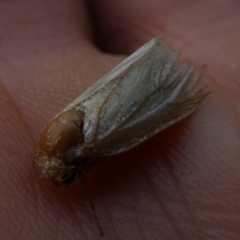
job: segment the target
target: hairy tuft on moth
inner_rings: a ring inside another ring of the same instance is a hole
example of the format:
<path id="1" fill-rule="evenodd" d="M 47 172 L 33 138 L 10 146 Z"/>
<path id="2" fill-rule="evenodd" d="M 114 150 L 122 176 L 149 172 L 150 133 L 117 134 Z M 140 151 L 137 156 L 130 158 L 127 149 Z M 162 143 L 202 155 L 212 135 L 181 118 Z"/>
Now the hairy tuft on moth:
<path id="1" fill-rule="evenodd" d="M 101 236 L 103 232 L 98 220 L 92 200 L 84 178 L 83 171 L 88 171 L 96 165 L 104 158 L 124 152 L 134 147 L 184 118 L 193 112 L 208 93 L 204 89 L 199 82 L 202 76 L 191 64 L 179 65 L 180 54 L 164 43 L 164 39 L 158 37 L 145 44 L 106 75 L 90 87 L 50 121 L 41 132 L 38 143 L 38 152 L 33 162 L 35 169 L 40 168 L 41 177 L 49 179 L 58 185 L 71 183 L 77 174 L 82 184 L 98 226 Z"/>

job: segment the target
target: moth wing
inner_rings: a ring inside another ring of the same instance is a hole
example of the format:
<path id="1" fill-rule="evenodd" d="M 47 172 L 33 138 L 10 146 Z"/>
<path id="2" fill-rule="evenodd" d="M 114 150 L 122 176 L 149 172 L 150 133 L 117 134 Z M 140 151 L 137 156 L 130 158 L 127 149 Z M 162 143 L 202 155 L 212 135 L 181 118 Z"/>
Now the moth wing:
<path id="1" fill-rule="evenodd" d="M 156 42 L 160 43 L 164 43 L 164 38 L 160 37 L 157 37 L 147 43 L 135 51 L 135 52 L 125 59 L 109 72 L 104 76 L 97 81 L 86 90 L 83 94 L 78 97 L 71 103 L 67 106 L 65 110 L 71 109 L 72 108 L 78 105 L 85 100 L 91 98 L 95 95 L 99 94 L 98 90 L 99 90 L 105 87 L 107 88 L 108 83 L 111 82 L 117 82 L 119 78 L 119 75 L 124 74 L 125 71 L 128 71 L 129 66 L 133 65 L 132 64 L 137 62 L 149 49 L 154 46 Z M 94 98 L 91 100 L 94 101 Z"/>
<path id="2" fill-rule="evenodd" d="M 205 95 L 204 89 L 199 84 L 200 75 L 190 63 L 183 66 L 179 65 L 179 54 L 166 45 L 158 38 L 145 45 L 131 56 L 118 66 L 99 82 L 89 90 L 82 97 L 83 101 L 80 107 L 85 111 L 84 130 L 85 142 L 91 146 L 95 156 L 101 157 L 113 155 L 123 152 L 139 144 L 145 140 L 177 122 L 194 111 Z"/>

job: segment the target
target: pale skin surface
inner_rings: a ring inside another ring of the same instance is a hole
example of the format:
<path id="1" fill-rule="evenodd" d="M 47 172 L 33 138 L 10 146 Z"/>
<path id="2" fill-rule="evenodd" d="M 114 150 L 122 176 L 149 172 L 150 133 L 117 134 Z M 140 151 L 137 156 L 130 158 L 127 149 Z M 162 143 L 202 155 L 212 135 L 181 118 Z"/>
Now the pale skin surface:
<path id="1" fill-rule="evenodd" d="M 239 1 L 182 1 L 178 5 L 173 1 L 149 1 L 107 0 L 89 1 L 88 8 L 80 1 L 59 0 L 51 1 L 0 1 L 0 112 L 0 239 L 98 239 L 98 233 L 94 221 L 86 203 L 80 184 L 76 181 L 64 190 L 47 181 L 39 180 L 34 173 L 31 162 L 36 152 L 37 137 L 44 124 L 84 90 L 128 55 L 155 36 L 164 35 L 171 45 L 183 53 L 184 57 L 200 66 L 207 64 L 203 69 L 204 77 L 203 81 L 209 85 L 212 93 L 201 105 L 198 111 L 188 118 L 127 153 L 108 159 L 91 172 L 86 175 L 94 200 L 98 216 L 105 234 L 105 239 L 240 239 L 240 200 L 239 114 L 240 28 Z M 94 34 L 100 46 L 109 53 L 117 53 L 123 56 L 105 54 L 99 50 L 93 42 Z"/>

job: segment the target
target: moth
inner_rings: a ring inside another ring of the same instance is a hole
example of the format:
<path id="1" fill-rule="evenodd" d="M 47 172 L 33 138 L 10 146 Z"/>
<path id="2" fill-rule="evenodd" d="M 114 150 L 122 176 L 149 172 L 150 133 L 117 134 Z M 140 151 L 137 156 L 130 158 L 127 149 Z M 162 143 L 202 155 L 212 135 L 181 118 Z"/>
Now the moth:
<path id="1" fill-rule="evenodd" d="M 157 37 L 140 48 L 94 84 L 47 123 L 40 134 L 38 142 L 38 151 L 34 161 L 35 168 L 40 168 L 40 174 L 42 178 L 46 178 L 58 185 L 71 183 L 78 174 L 88 196 L 89 194 L 83 174 L 84 171 L 89 171 L 105 158 L 125 152 L 181 120 L 193 112 L 207 94 L 204 87 L 200 84 L 201 74 L 190 63 L 180 64 L 180 54 L 167 45 L 162 37 Z M 89 201 L 101 233 L 103 233 L 99 224 L 90 196 Z"/>

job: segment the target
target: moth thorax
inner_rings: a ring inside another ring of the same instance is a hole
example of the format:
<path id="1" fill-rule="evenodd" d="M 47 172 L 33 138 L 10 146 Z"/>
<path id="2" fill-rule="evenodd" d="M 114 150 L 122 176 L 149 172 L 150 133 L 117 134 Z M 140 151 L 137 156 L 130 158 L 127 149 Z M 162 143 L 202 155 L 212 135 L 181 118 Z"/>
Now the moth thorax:
<path id="1" fill-rule="evenodd" d="M 61 113 L 51 120 L 41 132 L 38 144 L 38 150 L 44 153 L 50 157 L 61 157 L 68 151 L 72 148 L 75 148 L 79 146 L 79 144 L 83 142 L 83 135 L 82 131 L 83 125 L 83 113 L 79 111 L 72 110 L 68 110 Z"/>

